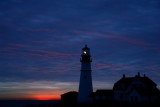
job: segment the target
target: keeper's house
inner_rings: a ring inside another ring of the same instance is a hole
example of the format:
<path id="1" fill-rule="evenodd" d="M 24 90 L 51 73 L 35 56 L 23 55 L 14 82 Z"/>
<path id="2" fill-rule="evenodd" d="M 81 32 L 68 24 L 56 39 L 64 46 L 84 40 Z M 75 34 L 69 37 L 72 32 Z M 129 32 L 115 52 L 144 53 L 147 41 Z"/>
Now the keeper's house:
<path id="1" fill-rule="evenodd" d="M 156 86 L 157 86 L 157 84 L 153 82 L 150 78 L 145 75 L 144 76 L 140 76 L 140 73 L 137 73 L 139 74 L 134 77 L 125 77 L 125 75 L 123 75 L 123 76 L 120 80 L 115 83 L 113 88 L 114 94 L 114 99 L 115 101 L 124 102 L 134 102 L 132 103 L 141 102 L 150 101 L 154 101 L 159 98 L 160 92 Z"/>

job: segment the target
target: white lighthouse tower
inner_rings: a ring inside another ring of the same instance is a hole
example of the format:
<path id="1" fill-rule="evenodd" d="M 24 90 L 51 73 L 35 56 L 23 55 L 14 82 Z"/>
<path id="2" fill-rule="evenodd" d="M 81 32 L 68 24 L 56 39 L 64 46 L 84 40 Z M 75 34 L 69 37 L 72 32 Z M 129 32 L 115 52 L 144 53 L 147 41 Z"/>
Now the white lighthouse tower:
<path id="1" fill-rule="evenodd" d="M 81 61 L 80 59 L 81 63 L 81 70 L 80 81 L 79 86 L 78 101 L 79 103 L 88 102 L 92 101 L 91 100 L 88 96 L 91 92 L 93 92 L 92 82 L 92 78 L 91 74 L 92 70 L 91 71 L 91 66 L 92 58 L 91 60 L 90 50 L 87 46 L 86 44 L 85 46 L 82 50 Z"/>

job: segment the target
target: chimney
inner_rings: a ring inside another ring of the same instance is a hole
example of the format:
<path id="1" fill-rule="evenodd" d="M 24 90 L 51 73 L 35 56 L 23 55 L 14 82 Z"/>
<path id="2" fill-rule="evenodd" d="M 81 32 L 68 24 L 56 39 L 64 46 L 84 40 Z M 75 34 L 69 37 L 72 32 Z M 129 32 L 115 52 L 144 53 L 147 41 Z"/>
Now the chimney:
<path id="1" fill-rule="evenodd" d="M 138 77 L 140 77 L 140 72 L 138 72 Z"/>
<path id="2" fill-rule="evenodd" d="M 123 74 L 123 78 L 125 78 L 125 74 Z"/>
<path id="3" fill-rule="evenodd" d="M 145 77 L 146 77 L 145 73 L 144 76 Z"/>

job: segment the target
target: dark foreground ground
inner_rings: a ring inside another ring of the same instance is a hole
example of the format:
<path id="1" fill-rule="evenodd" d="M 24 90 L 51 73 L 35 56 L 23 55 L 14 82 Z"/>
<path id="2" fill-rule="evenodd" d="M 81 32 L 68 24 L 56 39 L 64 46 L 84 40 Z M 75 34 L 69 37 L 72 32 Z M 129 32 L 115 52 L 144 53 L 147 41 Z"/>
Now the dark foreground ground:
<path id="1" fill-rule="evenodd" d="M 135 103 L 130 104 L 132 103 L 124 103 L 120 102 L 122 103 L 118 102 L 120 103 L 116 102 L 93 102 L 91 103 L 86 103 L 80 104 L 74 103 L 70 104 L 72 103 L 69 104 L 65 103 L 58 103 L 42 104 L 32 104 L 24 106 L 22 107 L 160 107 L 160 102 L 151 102 Z"/>
<path id="2" fill-rule="evenodd" d="M 23 107 L 29 105 L 34 105 L 35 107 L 41 104 L 55 104 L 61 101 L 59 100 L 0 100 L 0 107 Z"/>

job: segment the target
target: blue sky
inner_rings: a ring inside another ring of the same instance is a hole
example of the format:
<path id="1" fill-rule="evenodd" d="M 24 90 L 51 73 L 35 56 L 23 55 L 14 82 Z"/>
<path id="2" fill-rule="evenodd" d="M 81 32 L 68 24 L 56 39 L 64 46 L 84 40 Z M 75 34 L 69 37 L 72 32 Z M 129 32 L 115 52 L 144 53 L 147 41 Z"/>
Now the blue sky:
<path id="1" fill-rule="evenodd" d="M 160 30 L 160 1 L 158 0 L 89 0 L 15 0 L 1 0 L 0 3 L 0 93 L 1 99 L 40 99 L 42 96 L 49 99 L 54 98 L 59 98 L 59 95 L 65 92 L 73 90 L 78 90 L 78 87 L 80 75 L 80 60 L 81 50 L 86 43 L 90 48 L 93 61 L 92 66 L 93 84 L 94 90 L 99 89 L 111 89 L 114 83 L 122 77 L 122 74 L 126 74 L 126 76 L 135 76 L 139 71 L 142 75 L 145 74 L 153 80 L 160 87 Z"/>

